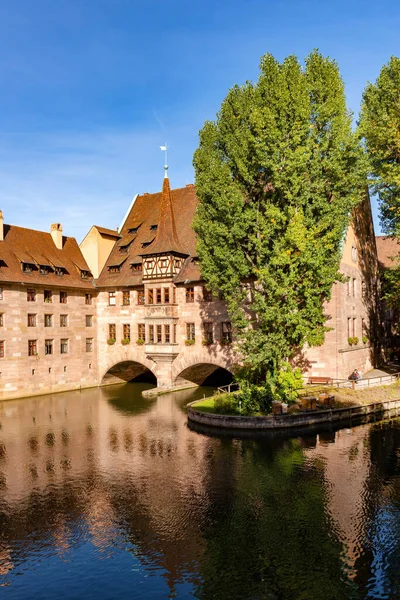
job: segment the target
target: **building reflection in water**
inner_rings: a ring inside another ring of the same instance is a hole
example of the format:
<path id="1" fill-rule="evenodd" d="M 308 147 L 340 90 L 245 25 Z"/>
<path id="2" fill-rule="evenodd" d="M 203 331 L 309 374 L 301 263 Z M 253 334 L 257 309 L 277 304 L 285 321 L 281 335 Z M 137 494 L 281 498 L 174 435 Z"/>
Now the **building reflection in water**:
<path id="1" fill-rule="evenodd" d="M 0 407 L 0 578 L 10 597 L 50 597 L 67 588 L 71 597 L 113 597 L 126 595 L 134 585 L 139 597 L 258 598 L 324 598 L 328 588 L 332 598 L 362 598 L 370 591 L 389 599 L 398 586 L 393 540 L 398 540 L 398 483 L 397 456 L 400 446 L 399 428 L 370 425 L 294 439 L 286 436 L 253 438 L 210 437 L 188 429 L 183 404 L 205 393 L 201 388 L 145 400 L 140 393 L 145 385 L 131 384 L 2 403 Z M 391 537 L 386 535 L 383 523 L 390 523 Z M 385 521 L 390 504 L 390 519 Z"/>

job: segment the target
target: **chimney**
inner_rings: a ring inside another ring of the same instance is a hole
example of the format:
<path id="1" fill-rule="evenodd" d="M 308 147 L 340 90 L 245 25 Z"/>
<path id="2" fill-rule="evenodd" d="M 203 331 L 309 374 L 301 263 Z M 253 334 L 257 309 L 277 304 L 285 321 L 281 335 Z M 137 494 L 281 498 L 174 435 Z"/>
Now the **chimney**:
<path id="1" fill-rule="evenodd" d="M 0 241 L 3 241 L 4 239 L 4 220 L 2 211 L 0 209 Z"/>
<path id="2" fill-rule="evenodd" d="M 63 246 L 62 224 L 58 223 L 54 223 L 56 224 L 51 224 L 51 228 L 50 232 L 54 243 L 57 248 L 61 250 L 62 250 Z"/>

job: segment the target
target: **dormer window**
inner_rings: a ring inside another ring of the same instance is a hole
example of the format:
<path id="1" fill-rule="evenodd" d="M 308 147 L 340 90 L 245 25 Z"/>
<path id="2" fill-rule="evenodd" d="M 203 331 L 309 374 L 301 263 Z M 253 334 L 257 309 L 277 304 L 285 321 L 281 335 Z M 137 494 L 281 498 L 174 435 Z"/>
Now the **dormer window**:
<path id="1" fill-rule="evenodd" d="M 55 274 L 58 276 L 63 276 L 65 272 L 65 269 L 62 267 L 55 267 Z"/>
<path id="2" fill-rule="evenodd" d="M 141 225 L 141 223 L 139 223 L 128 229 L 128 233 L 132 234 L 136 234 L 138 231 Z"/>
<path id="3" fill-rule="evenodd" d="M 30 263 L 22 263 L 22 269 L 24 273 L 32 273 L 33 269 L 34 269 L 34 265 Z"/>
<path id="4" fill-rule="evenodd" d="M 109 267 L 109 272 L 112 273 L 119 273 L 121 271 L 121 267 L 116 265 L 113 265 Z"/>
<path id="5" fill-rule="evenodd" d="M 142 270 L 142 264 L 132 264 L 131 267 L 132 271 L 139 272 L 143 271 Z"/>
<path id="6" fill-rule="evenodd" d="M 88 279 L 90 275 L 90 272 L 86 270 L 81 270 L 80 273 L 82 279 Z"/>
<path id="7" fill-rule="evenodd" d="M 43 275 L 48 275 L 49 271 L 49 267 L 44 265 L 40 265 L 39 270 L 40 274 Z"/>
<path id="8" fill-rule="evenodd" d="M 151 238 L 153 239 L 143 241 L 142 244 L 142 248 L 146 248 L 147 247 L 153 242 L 154 238 Z"/>
<path id="9" fill-rule="evenodd" d="M 150 225 L 150 230 L 153 231 L 157 231 L 158 225 L 156 224 L 152 224 L 154 225 Z"/>

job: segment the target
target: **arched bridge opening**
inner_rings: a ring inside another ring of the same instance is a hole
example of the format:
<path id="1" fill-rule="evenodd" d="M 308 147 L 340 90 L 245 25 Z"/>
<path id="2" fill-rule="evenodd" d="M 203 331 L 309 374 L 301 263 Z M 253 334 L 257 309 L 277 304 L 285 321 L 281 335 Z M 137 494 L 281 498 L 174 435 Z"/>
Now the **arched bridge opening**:
<path id="1" fill-rule="evenodd" d="M 189 381 L 198 385 L 211 386 L 215 387 L 227 385 L 234 380 L 233 374 L 227 369 L 215 364 L 207 363 L 199 363 L 188 367 L 183 370 L 176 379 L 176 383 L 178 384 L 183 381 Z"/>
<path id="2" fill-rule="evenodd" d="M 157 383 L 157 379 L 153 372 L 147 367 L 139 362 L 131 361 L 122 361 L 110 367 L 104 375 L 101 382 L 102 385 L 114 383 L 139 382 L 150 383 L 156 385 Z"/>

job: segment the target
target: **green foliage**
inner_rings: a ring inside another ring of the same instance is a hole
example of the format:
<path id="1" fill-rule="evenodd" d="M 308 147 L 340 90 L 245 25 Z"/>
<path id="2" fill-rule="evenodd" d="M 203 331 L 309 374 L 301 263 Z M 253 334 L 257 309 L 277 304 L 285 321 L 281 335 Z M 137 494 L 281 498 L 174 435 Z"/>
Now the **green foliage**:
<path id="1" fill-rule="evenodd" d="M 136 344 L 140 346 L 145 344 L 145 340 L 140 338 L 138 340 L 137 338 Z"/>
<path id="2" fill-rule="evenodd" d="M 368 342 L 369 341 L 367 336 L 365 335 L 363 335 L 362 340 L 363 344 L 367 344 Z"/>
<path id="3" fill-rule="evenodd" d="M 392 56 L 387 65 L 383 66 L 376 82 L 368 84 L 364 92 L 359 125 L 359 133 L 364 139 L 368 153 L 373 191 L 378 194 L 381 210 L 381 223 L 385 232 L 392 235 L 400 236 L 400 89 L 400 59 Z"/>
<path id="4" fill-rule="evenodd" d="M 351 117 L 346 108 L 343 84 L 336 63 L 315 51 L 307 58 L 304 70 L 295 57 L 290 55 L 281 65 L 270 54 L 261 58 L 261 71 L 258 83 L 232 87 L 225 99 L 215 122 L 206 122 L 200 133 L 200 143 L 194 157 L 199 204 L 194 224 L 198 239 L 197 247 L 203 275 L 214 294 L 221 290 L 228 305 L 239 350 L 245 358 L 245 381 L 265 386 L 267 374 L 275 376 L 282 364 L 306 344 L 322 344 L 326 329 L 323 305 L 330 297 L 333 282 L 339 279 L 340 245 L 349 222 L 351 210 L 358 203 L 365 179 L 362 149 L 351 129 Z"/>
<path id="5" fill-rule="evenodd" d="M 114 345 L 116 343 L 116 339 L 114 338 L 108 338 L 107 342 L 109 346 L 110 345 Z"/>
<path id="6" fill-rule="evenodd" d="M 186 339 L 185 341 L 185 345 L 187 346 L 191 346 L 195 344 L 195 340 L 193 339 Z"/>
<path id="7" fill-rule="evenodd" d="M 130 338 L 123 338 L 122 340 L 121 338 L 121 343 L 124 345 L 128 345 L 130 342 Z"/>
<path id="8" fill-rule="evenodd" d="M 350 346 L 354 345 L 358 345 L 359 341 L 359 338 L 356 336 L 352 337 L 349 337 L 348 339 L 348 343 Z"/>
<path id="9" fill-rule="evenodd" d="M 234 394 L 221 394 L 214 397 L 214 409 L 215 413 L 220 414 L 240 414 L 239 402 L 239 398 Z"/>

